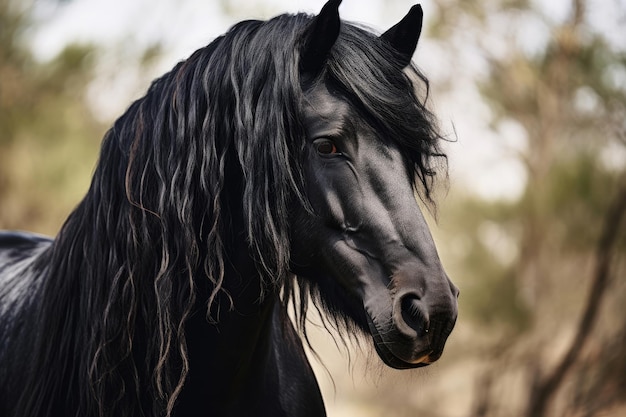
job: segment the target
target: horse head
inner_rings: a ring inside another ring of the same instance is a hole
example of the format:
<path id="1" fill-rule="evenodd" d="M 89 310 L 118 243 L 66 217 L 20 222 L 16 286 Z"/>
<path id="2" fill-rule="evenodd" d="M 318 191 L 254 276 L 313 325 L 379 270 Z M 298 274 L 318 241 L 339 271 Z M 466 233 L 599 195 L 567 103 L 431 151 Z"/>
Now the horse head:
<path id="1" fill-rule="evenodd" d="M 438 359 L 456 320 L 458 291 L 444 271 L 427 224 L 420 210 L 416 196 L 420 184 L 428 186 L 431 159 L 438 156 L 435 134 L 415 91 L 415 71 L 410 62 L 421 31 L 422 10 L 415 5 L 404 19 L 378 38 L 372 35 L 366 58 L 358 60 L 365 48 L 349 35 L 353 27 L 341 27 L 337 9 L 340 1 L 330 0 L 303 35 L 301 62 L 304 95 L 303 116 L 307 140 L 303 165 L 308 207 L 295 213 L 291 233 L 291 268 L 302 284 L 315 288 L 320 300 L 328 311 L 348 315 L 357 326 L 372 336 L 378 354 L 387 365 L 400 369 L 424 366 Z"/>

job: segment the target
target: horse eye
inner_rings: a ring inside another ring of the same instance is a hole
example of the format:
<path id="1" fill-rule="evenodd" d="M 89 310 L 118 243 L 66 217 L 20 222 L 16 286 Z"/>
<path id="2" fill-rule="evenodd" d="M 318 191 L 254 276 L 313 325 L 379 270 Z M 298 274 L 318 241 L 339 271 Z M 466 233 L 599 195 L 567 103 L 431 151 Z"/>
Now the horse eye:
<path id="1" fill-rule="evenodd" d="M 334 142 L 328 139 L 319 139 L 314 141 L 314 145 L 318 153 L 322 155 L 328 155 L 337 154 L 338 151 Z"/>

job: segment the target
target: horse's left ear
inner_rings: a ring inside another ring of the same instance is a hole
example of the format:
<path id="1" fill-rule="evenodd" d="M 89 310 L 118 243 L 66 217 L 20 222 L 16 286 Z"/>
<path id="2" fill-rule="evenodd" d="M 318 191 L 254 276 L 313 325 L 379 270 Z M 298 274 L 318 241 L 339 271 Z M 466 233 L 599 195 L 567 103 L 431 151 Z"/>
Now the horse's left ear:
<path id="1" fill-rule="evenodd" d="M 423 18 L 423 11 L 420 5 L 413 5 L 408 13 L 403 19 L 380 36 L 380 37 L 394 48 L 402 57 L 404 66 L 409 65 L 413 54 L 416 48 L 421 33 Z"/>
<path id="2" fill-rule="evenodd" d="M 316 74 L 322 67 L 327 57 L 330 50 L 336 41 L 338 37 L 340 29 L 340 20 L 338 10 L 341 0 L 329 0 L 323 7 L 319 14 L 313 20 L 306 30 L 303 45 L 301 52 L 300 66 L 302 73 L 312 73 Z"/>

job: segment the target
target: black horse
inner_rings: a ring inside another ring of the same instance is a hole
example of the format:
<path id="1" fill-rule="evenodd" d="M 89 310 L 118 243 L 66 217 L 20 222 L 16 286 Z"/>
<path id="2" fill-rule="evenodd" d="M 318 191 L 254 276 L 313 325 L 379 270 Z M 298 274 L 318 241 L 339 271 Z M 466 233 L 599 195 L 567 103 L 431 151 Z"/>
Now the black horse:
<path id="1" fill-rule="evenodd" d="M 445 163 L 433 115 L 426 108 L 427 81 L 410 62 L 421 31 L 422 10 L 415 5 L 404 19 L 380 37 L 338 19 L 339 0 L 329 0 L 318 16 L 282 15 L 268 21 L 243 21 L 153 83 L 146 95 L 134 103 L 106 134 L 90 189 L 54 240 L 26 233 L 0 233 L 0 416 L 319 416 L 325 414 L 321 395 L 300 339 L 310 298 L 346 336 L 358 329 L 372 337 L 379 356 L 392 368 L 415 368 L 438 360 L 457 317 L 457 290 L 445 274 L 415 196 L 430 202 L 434 178 Z M 296 305 L 295 327 L 287 314 L 288 303 Z"/>

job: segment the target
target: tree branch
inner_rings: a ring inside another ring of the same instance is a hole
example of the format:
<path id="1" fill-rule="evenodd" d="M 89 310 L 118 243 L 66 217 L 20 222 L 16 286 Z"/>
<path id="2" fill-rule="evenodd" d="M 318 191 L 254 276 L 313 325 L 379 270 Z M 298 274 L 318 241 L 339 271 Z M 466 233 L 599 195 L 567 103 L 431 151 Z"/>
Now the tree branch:
<path id="1" fill-rule="evenodd" d="M 609 272 L 622 220 L 626 211 L 626 184 L 622 184 L 606 215 L 603 230 L 596 249 L 594 277 L 584 313 L 579 323 L 576 335 L 568 350 L 560 362 L 551 374 L 543 378 L 538 378 L 532 389 L 527 416 L 532 417 L 543 417 L 549 405 L 554 393 L 558 390 L 565 376 L 576 361 L 594 327 L 604 295 L 608 286 L 610 276 Z"/>

